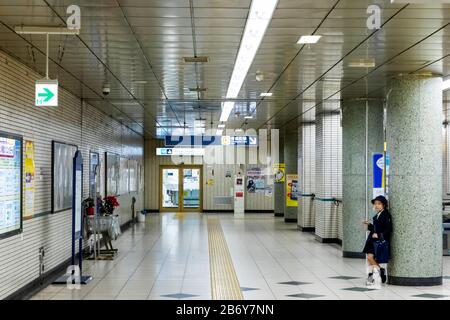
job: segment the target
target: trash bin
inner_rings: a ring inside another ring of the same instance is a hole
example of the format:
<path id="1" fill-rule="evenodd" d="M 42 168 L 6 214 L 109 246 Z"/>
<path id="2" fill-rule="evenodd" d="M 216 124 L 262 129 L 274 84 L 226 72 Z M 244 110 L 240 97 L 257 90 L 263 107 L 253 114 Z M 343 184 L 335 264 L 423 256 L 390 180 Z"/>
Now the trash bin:
<path id="1" fill-rule="evenodd" d="M 138 222 L 145 222 L 145 211 L 143 210 L 141 211 L 139 211 L 138 218 Z"/>

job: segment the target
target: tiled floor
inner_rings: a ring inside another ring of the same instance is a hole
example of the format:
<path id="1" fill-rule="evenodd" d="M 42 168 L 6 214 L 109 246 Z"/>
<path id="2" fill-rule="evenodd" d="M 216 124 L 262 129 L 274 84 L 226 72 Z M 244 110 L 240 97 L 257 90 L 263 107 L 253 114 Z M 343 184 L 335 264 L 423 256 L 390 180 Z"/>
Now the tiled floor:
<path id="1" fill-rule="evenodd" d="M 450 278 L 444 279 L 444 285 L 433 287 L 403 287 L 386 285 L 380 290 L 365 291 L 365 261 L 358 259 L 342 258 L 340 246 L 318 243 L 312 234 L 298 231 L 295 224 L 285 224 L 282 219 L 266 214 L 251 214 L 243 218 L 235 218 L 230 214 L 219 215 L 221 224 L 243 295 L 245 299 L 356 299 L 360 300 L 381 299 L 395 300 L 406 299 L 450 299 Z M 212 215 L 193 213 L 177 215 L 171 213 L 148 215 L 146 223 L 138 223 L 122 234 L 114 245 L 120 250 L 114 261 L 85 261 L 83 273 L 94 276 L 92 282 L 78 290 L 71 290 L 63 286 L 51 285 L 35 295 L 33 299 L 211 299 L 211 285 L 207 220 Z M 450 257 L 444 257 L 444 275 L 450 275 Z"/>

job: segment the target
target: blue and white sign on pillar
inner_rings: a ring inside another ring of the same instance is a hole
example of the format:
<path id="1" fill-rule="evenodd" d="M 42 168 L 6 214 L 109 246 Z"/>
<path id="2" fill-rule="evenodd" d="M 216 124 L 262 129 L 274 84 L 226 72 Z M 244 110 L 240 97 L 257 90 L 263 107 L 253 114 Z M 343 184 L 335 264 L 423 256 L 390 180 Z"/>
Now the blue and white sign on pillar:
<path id="1" fill-rule="evenodd" d="M 385 168 L 385 160 L 383 154 L 374 154 L 373 157 L 373 198 L 374 198 L 380 195 L 386 196 L 386 187 L 385 182 L 389 174 L 389 155 L 386 156 L 386 171 Z"/>

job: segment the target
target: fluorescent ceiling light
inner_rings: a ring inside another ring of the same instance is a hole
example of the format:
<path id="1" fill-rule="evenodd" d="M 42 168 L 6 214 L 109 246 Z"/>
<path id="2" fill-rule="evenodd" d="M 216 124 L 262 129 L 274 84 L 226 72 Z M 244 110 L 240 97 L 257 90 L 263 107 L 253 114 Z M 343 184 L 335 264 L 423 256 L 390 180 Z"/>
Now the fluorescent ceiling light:
<path id="1" fill-rule="evenodd" d="M 265 93 L 261 93 L 260 96 L 263 97 L 270 97 L 274 94 L 273 93 L 267 92 Z"/>
<path id="2" fill-rule="evenodd" d="M 220 124 L 219 123 L 218 128 L 225 128 L 225 124 Z"/>
<path id="3" fill-rule="evenodd" d="M 305 35 L 300 37 L 297 43 L 300 44 L 314 44 L 318 42 L 321 37 L 320 35 Z"/>
<path id="4" fill-rule="evenodd" d="M 253 119 L 253 116 L 246 116 L 243 118 L 248 119 Z"/>
<path id="5" fill-rule="evenodd" d="M 147 81 L 145 80 L 133 80 L 132 83 L 137 84 L 147 84 Z"/>
<path id="6" fill-rule="evenodd" d="M 448 80 L 444 80 L 442 84 L 442 90 L 445 91 L 449 89 L 450 89 L 450 79 L 446 79 Z"/>
<path id="7" fill-rule="evenodd" d="M 220 118 L 220 122 L 226 122 L 228 119 L 230 114 L 234 107 L 234 102 L 227 102 L 223 103 L 221 116 Z"/>
<path id="8" fill-rule="evenodd" d="M 252 0 L 249 14 L 240 46 L 228 88 L 226 98 L 233 99 L 237 97 L 251 65 L 258 50 L 276 7 L 278 0 Z M 234 102 L 226 103 L 223 104 L 221 119 L 222 122 L 226 122 L 234 106 Z"/>

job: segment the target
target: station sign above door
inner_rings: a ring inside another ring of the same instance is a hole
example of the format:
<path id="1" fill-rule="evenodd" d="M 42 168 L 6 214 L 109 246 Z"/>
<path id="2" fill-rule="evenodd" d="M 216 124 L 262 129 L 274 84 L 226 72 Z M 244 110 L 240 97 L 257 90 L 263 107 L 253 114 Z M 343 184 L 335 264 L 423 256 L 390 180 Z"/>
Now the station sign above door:
<path id="1" fill-rule="evenodd" d="M 165 146 L 169 147 L 178 146 L 199 146 L 220 145 L 224 146 L 233 145 L 258 146 L 258 141 L 257 136 L 165 136 Z"/>
<path id="2" fill-rule="evenodd" d="M 37 80 L 35 84 L 35 106 L 40 107 L 54 107 L 58 106 L 58 80 L 42 79 L 44 80 Z"/>
<path id="3" fill-rule="evenodd" d="M 161 156 L 204 156 L 205 152 L 204 153 L 205 150 L 201 148 L 185 148 L 177 147 L 175 148 L 157 148 L 156 151 L 156 155 Z"/>

